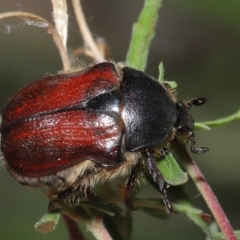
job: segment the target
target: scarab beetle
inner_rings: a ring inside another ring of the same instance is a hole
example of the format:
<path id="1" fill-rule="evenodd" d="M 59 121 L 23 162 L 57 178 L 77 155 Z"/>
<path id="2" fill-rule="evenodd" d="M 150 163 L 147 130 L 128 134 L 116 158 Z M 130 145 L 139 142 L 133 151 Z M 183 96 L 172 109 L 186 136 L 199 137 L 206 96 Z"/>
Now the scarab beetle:
<path id="1" fill-rule="evenodd" d="M 172 141 L 177 134 L 184 134 L 191 141 L 191 151 L 195 153 L 202 153 L 208 151 L 206 147 L 194 148 L 193 119 L 189 113 L 191 105 L 199 106 L 205 102 L 205 98 L 195 98 L 186 102 L 176 101 L 175 97 L 167 84 L 162 84 L 142 71 L 127 67 L 121 67 L 114 63 L 104 62 L 90 67 L 82 71 L 46 77 L 32 83 L 21 89 L 8 103 L 2 112 L 1 137 L 1 148 L 7 169 L 16 180 L 24 185 L 48 189 L 51 194 L 51 198 L 57 198 L 66 199 L 70 196 L 86 192 L 100 182 L 113 179 L 119 176 L 128 175 L 129 179 L 126 185 L 125 200 L 129 196 L 139 173 L 143 169 L 147 169 L 163 195 L 163 199 L 168 211 L 172 211 L 171 205 L 167 197 L 166 190 L 167 185 L 155 161 L 156 156 Z"/>

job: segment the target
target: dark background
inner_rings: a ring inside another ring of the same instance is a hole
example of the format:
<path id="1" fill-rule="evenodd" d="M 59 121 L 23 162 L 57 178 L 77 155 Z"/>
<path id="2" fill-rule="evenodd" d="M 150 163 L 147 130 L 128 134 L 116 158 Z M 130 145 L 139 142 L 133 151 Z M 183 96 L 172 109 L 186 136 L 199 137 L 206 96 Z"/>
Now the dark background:
<path id="1" fill-rule="evenodd" d="M 183 99 L 206 96 L 208 100 L 207 104 L 199 108 L 192 109 L 195 120 L 202 121 L 211 120 L 228 115 L 239 109 L 240 65 L 240 2 L 233 0 L 226 1 L 222 0 L 198 0 L 194 1 L 186 0 L 179 1 L 173 0 L 165 0 L 161 9 L 157 32 L 150 51 L 147 72 L 156 77 L 158 76 L 158 65 L 160 61 L 164 61 L 165 71 L 165 77 L 169 80 L 175 80 L 179 83 L 178 92 L 178 99 Z M 27 84 L 50 73 L 55 74 L 62 66 L 58 52 L 50 36 L 42 29 L 26 26 L 19 19 L 0 20 L 0 112 L 8 100 L 18 89 Z M 240 201 L 239 189 L 240 151 L 239 136 L 240 122 L 234 123 L 207 131 L 198 132 L 196 140 L 199 145 L 210 147 L 210 153 L 193 156 L 212 187 L 231 222 L 235 229 L 239 229 Z M 35 231 L 33 226 L 47 210 L 48 200 L 40 191 L 29 189 L 18 184 L 2 166 L 0 170 L 0 238 L 5 240 L 20 239 L 52 239 L 67 239 L 67 233 L 62 221 L 53 233 L 44 235 Z M 110 0 L 83 0 L 83 5 L 86 18 L 94 36 L 103 36 L 107 41 L 111 50 L 111 57 L 116 61 L 121 61 L 125 59 L 131 33 L 132 24 L 136 20 L 143 5 L 143 1 L 137 0 L 128 1 Z M 204 239 L 204 234 L 182 214 L 173 214 L 169 220 L 163 221 L 151 218 L 144 214 L 135 212 L 133 216 L 134 220 L 133 239 Z M 51 21 L 51 1 L 0 0 L 0 12 L 21 10 L 35 13 Z M 81 45 L 82 41 L 70 6 L 69 38 L 68 46 L 73 49 Z M 191 184 L 188 188 L 189 196 L 194 199 L 198 207 L 208 210 L 195 188 Z M 146 185 L 144 192 L 150 197 L 160 196 Z M 6 26 L 10 26 L 10 32 L 6 33 Z"/>

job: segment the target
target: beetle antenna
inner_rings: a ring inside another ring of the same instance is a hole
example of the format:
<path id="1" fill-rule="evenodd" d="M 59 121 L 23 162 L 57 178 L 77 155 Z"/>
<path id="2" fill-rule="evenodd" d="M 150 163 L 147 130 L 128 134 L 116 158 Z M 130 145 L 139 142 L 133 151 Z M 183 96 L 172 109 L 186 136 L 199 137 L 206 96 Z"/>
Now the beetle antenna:
<path id="1" fill-rule="evenodd" d="M 193 132 L 194 131 L 189 131 L 189 139 L 191 142 L 191 148 L 190 148 L 193 153 L 198 153 L 196 154 L 204 153 L 209 151 L 209 148 L 205 147 L 202 147 L 196 148 L 193 146 L 197 143 L 194 141 L 195 136 Z"/>
<path id="2" fill-rule="evenodd" d="M 188 108 L 190 109 L 192 105 L 196 106 L 200 106 L 204 104 L 204 103 L 208 100 L 204 97 L 200 98 L 192 98 L 187 104 Z"/>

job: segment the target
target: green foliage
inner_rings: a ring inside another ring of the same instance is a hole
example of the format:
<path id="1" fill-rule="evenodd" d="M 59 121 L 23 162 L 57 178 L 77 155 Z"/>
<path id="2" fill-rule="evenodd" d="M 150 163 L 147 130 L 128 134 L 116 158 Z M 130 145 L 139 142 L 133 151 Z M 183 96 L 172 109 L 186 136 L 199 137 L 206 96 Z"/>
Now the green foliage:
<path id="1" fill-rule="evenodd" d="M 161 6 L 162 0 L 145 0 L 144 6 L 136 23 L 134 23 L 132 31 L 132 35 L 130 44 L 126 59 L 126 65 L 139 70 L 144 70 L 146 66 L 149 51 L 149 47 L 153 38 L 155 34 L 155 28 L 158 18 L 158 13 Z"/>
<path id="2" fill-rule="evenodd" d="M 35 225 L 35 229 L 40 232 L 44 233 L 48 233 L 54 230 L 56 226 L 57 225 L 61 215 L 61 211 L 59 210 L 55 210 L 45 214 Z"/>
<path id="3" fill-rule="evenodd" d="M 161 168 L 161 172 L 163 175 L 164 179 L 169 185 L 174 186 L 182 185 L 188 181 L 188 176 L 186 172 L 183 172 L 179 165 L 171 153 L 170 152 L 167 156 L 162 159 L 161 158 L 158 162 L 158 166 L 160 170 Z"/>

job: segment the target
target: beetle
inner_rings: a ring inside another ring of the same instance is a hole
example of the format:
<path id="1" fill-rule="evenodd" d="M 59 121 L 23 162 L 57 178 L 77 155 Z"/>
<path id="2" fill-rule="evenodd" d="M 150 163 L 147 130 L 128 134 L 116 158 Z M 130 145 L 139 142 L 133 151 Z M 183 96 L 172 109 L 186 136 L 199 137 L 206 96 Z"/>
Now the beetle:
<path id="1" fill-rule="evenodd" d="M 51 198 L 65 200 L 72 196 L 87 194 L 97 183 L 111 180 L 120 176 L 129 176 L 124 193 L 124 198 L 126 202 L 133 189 L 139 173 L 144 169 L 149 172 L 163 196 L 163 200 L 169 213 L 173 211 L 172 207 L 166 193 L 167 184 L 158 168 L 155 160 L 168 145 L 178 134 L 187 136 L 191 143 L 191 152 L 196 153 L 203 153 L 209 150 L 205 147 L 195 148 L 193 128 L 194 121 L 189 111 L 192 105 L 199 106 L 206 102 L 206 98 L 194 98 L 189 101 L 177 101 L 173 92 L 167 84 L 162 84 L 152 77 L 145 73 L 129 67 L 125 67 L 109 62 L 103 62 L 87 68 L 83 71 L 49 76 L 38 80 L 22 88 L 7 104 L 2 113 L 1 134 L 1 148 L 6 166 L 11 175 L 20 183 L 28 186 L 47 189 Z"/>

